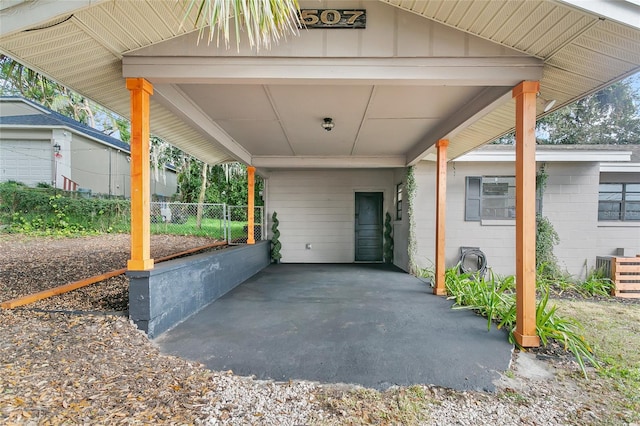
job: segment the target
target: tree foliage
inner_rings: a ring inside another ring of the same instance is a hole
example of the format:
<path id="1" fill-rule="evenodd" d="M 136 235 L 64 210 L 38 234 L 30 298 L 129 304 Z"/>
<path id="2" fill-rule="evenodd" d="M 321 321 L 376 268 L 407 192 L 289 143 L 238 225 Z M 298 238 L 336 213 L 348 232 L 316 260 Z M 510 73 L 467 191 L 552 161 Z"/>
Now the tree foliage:
<path id="1" fill-rule="evenodd" d="M 640 93 L 637 88 L 640 84 L 640 74 L 621 81 L 547 115 L 537 121 L 536 134 L 538 144 L 640 144 Z M 498 139 L 495 143 L 500 144 L 514 144 L 514 134 L 510 133 Z"/>
<path id="2" fill-rule="evenodd" d="M 126 143 L 130 142 L 130 125 L 129 121 L 103 108 L 77 93 L 49 79 L 6 56 L 0 54 L 0 77 L 1 91 L 2 95 L 20 96 L 33 101 L 84 124 L 97 129 Z M 204 201 L 208 203 L 226 203 L 232 205 L 247 205 L 247 183 L 246 168 L 238 163 L 228 163 L 211 167 L 206 186 L 202 184 L 203 166 L 202 162 L 156 136 L 151 136 L 150 161 L 155 180 L 161 179 L 161 174 L 167 166 L 175 168 L 178 174 L 179 200 L 184 202 L 197 203 L 200 198 L 201 188 L 205 188 Z M 262 180 L 258 177 L 256 181 L 256 194 L 263 189 Z M 262 205 L 262 199 L 256 195 L 256 205 Z"/>
<path id="3" fill-rule="evenodd" d="M 128 121 L 114 113 L 94 103 L 87 98 L 48 78 L 26 67 L 20 63 L 7 56 L 0 54 L 0 84 L 1 82 L 0 93 L 6 96 L 20 96 L 38 103 L 50 109 L 84 124 L 97 129 L 110 136 L 117 137 L 128 144 L 130 135 Z"/>
<path id="4" fill-rule="evenodd" d="M 640 143 L 640 115 L 637 110 L 640 106 L 640 96 L 632 85 L 631 80 L 625 80 L 617 83 L 542 118 L 538 123 L 539 143 L 552 144 L 635 144 Z"/>

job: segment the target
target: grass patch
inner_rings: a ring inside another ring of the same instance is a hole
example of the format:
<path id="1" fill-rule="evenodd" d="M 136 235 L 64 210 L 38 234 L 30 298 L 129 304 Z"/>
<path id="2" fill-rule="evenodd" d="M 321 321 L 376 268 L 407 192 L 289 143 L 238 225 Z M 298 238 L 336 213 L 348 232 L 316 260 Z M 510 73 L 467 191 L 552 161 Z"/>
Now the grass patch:
<path id="1" fill-rule="evenodd" d="M 626 422 L 640 422 L 640 304 L 625 304 L 613 302 L 601 302 L 558 300 L 553 301 L 564 315 L 577 319 L 584 325 L 584 334 L 586 339 L 592 342 L 595 354 L 602 361 L 603 367 L 598 373 L 602 379 L 608 380 L 610 385 L 623 396 L 614 402 L 623 411 Z"/>
<path id="2" fill-rule="evenodd" d="M 427 407 L 430 401 L 427 390 L 422 386 L 415 385 L 409 387 L 395 388 L 382 392 L 371 389 L 357 389 L 348 391 L 328 390 L 319 396 L 327 410 L 337 414 L 339 421 L 335 424 L 362 425 L 376 424 L 393 425 L 401 425 L 419 424 L 427 419 Z"/>
<path id="3" fill-rule="evenodd" d="M 224 235 L 224 223 L 221 219 L 203 218 L 201 222 L 201 227 L 197 229 L 195 216 L 189 216 L 185 223 L 180 224 L 172 223 L 151 223 L 151 232 L 155 234 L 192 235 L 214 237 L 212 238 L 222 239 Z M 230 224 L 232 237 L 235 235 L 242 235 L 243 231 L 243 227 L 247 225 L 247 222 L 242 222 L 232 221 Z"/>

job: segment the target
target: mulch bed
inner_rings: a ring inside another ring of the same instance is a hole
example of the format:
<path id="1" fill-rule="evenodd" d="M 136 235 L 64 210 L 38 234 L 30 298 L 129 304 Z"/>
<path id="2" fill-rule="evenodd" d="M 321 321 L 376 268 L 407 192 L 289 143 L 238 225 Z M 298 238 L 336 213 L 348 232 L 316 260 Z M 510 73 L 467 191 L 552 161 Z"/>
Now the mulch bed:
<path id="1" fill-rule="evenodd" d="M 239 424 L 291 425 L 353 423 L 344 408 L 333 408 L 327 403 L 326 388 L 310 382 L 264 382 L 236 376 L 229 372 L 214 372 L 187 360 L 160 354 L 155 345 L 128 320 L 126 313 L 128 302 L 128 279 L 120 276 L 13 310 L 0 310 L 0 424 Z M 68 239 L 38 238 L 0 234 L 0 302 L 124 267 L 129 256 L 129 236 L 116 234 Z M 558 382 L 528 382 L 519 393 L 528 403 L 515 405 L 503 395 L 447 391 L 430 396 L 430 410 L 438 424 L 505 424 L 520 418 L 524 424 L 587 424 L 594 413 L 574 395 L 566 398 L 555 388 L 564 383 Z M 155 258 L 213 243 L 210 238 L 156 235 L 151 240 L 151 256 Z M 562 364 L 567 354 L 558 347 L 550 346 L 536 355 L 553 358 Z M 356 424 L 367 423 L 366 402 L 356 397 L 358 406 Z M 382 396 L 386 404 L 398 403 L 394 398 Z M 429 395 L 439 388 L 423 386 Z M 615 303 L 639 303 L 634 301 L 618 299 Z M 599 404 L 598 413 L 605 412 L 606 404 Z"/>
<path id="2" fill-rule="evenodd" d="M 68 424 L 253 424 L 307 424 L 310 418 L 322 418 L 323 412 L 315 398 L 316 386 L 308 383 L 266 383 L 236 376 L 229 372 L 213 372 L 197 363 L 161 354 L 153 343 L 128 320 L 126 313 L 128 302 L 128 278 L 120 276 L 13 310 L 0 309 L 0 424 L 14 425 L 35 424 L 53 425 Z M 124 267 L 129 256 L 129 235 L 119 234 L 72 238 L 34 238 L 17 235 L 0 234 L 0 302 Z M 154 234 L 151 239 L 151 256 L 157 258 L 214 243 L 210 238 Z"/>
<path id="3" fill-rule="evenodd" d="M 129 256 L 129 234 L 111 234 L 107 235 L 73 238 L 31 238 L 18 235 L 0 235 L 0 249 L 3 255 L 0 264 L 0 301 L 5 301 L 125 267 Z M 25 308 L 48 310 L 78 311 L 126 312 L 128 308 L 128 279 L 123 274 L 77 290 L 30 304 Z M 151 235 L 151 258 L 159 258 L 202 246 L 213 244 L 217 240 L 209 238 L 173 235 Z"/>

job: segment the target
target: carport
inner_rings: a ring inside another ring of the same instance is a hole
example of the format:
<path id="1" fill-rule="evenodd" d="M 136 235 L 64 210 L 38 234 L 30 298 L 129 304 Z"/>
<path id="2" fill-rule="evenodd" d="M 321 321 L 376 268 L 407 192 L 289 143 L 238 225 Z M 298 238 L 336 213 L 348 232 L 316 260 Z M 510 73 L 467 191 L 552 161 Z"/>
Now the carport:
<path id="1" fill-rule="evenodd" d="M 417 255 L 431 258 L 436 268 L 435 294 L 444 294 L 447 162 L 516 128 L 516 238 L 517 312 L 516 340 L 523 346 L 538 346 L 535 325 L 535 119 L 547 113 L 548 100 L 559 108 L 639 71 L 640 7 L 631 1 L 498 1 L 478 2 L 442 0 L 300 1 L 312 16 L 323 16 L 318 5 L 329 9 L 330 22 L 344 11 L 365 8 L 367 28 L 312 28 L 268 51 L 256 51 L 242 41 L 237 51 L 197 42 L 198 35 L 191 25 L 195 16 L 184 17 L 180 2 L 82 0 L 71 2 L 36 2 L 17 0 L 0 5 L 0 51 L 132 120 L 132 238 L 129 270 L 146 272 L 154 268 L 149 249 L 149 135 L 150 131 L 209 164 L 238 160 L 267 179 L 267 212 L 280 211 L 284 260 L 307 250 L 325 249 L 308 261 L 321 262 L 339 253 L 339 262 L 353 262 L 353 200 L 358 193 L 382 194 L 385 209 L 393 211 L 394 187 L 410 167 L 424 160 L 437 162 L 437 184 L 425 190 L 436 199 L 435 223 L 418 224 L 435 232 L 420 241 L 410 240 L 417 226 L 407 214 L 395 224 L 397 265 L 412 270 Z M 320 195 L 324 201 L 336 202 L 318 213 L 318 192 L 286 183 L 323 182 L 340 170 L 349 174 Z M 324 118 L 331 118 L 336 128 L 325 132 Z M 422 328 L 435 328 L 435 323 L 422 322 Z M 299 174 L 287 179 L 293 169 Z"/>
<path id="2" fill-rule="evenodd" d="M 450 301 L 433 295 L 429 285 L 395 267 L 381 264 L 282 264 L 270 266 L 174 328 L 154 340 L 163 352 L 198 361 L 215 370 L 231 370 L 236 374 L 280 381 L 295 380 L 309 380 L 324 383 L 347 383 L 382 389 L 395 385 L 432 384 L 462 390 L 492 390 L 494 380 L 509 367 L 512 349 L 505 332 L 496 330 L 487 331 L 486 320 L 467 310 L 452 310 Z"/>

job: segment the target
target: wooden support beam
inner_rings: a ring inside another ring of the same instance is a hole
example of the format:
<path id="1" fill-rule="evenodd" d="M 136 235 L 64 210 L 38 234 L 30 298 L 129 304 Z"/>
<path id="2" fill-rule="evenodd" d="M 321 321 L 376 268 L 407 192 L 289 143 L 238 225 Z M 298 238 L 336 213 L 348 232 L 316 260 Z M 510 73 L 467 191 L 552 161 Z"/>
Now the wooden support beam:
<path id="1" fill-rule="evenodd" d="M 254 224 L 255 220 L 254 216 L 255 204 L 254 200 L 255 184 L 255 167 L 251 166 L 247 166 L 248 180 L 248 229 L 247 244 L 255 244 L 255 237 L 254 232 L 255 228 Z"/>
<path id="2" fill-rule="evenodd" d="M 149 98 L 153 93 L 153 86 L 143 78 L 127 78 L 126 83 L 127 88 L 131 93 L 130 101 L 131 105 L 131 252 L 127 267 L 131 270 L 149 270 L 153 268 L 154 263 L 150 256 L 150 179 L 149 146 L 150 131 L 149 118 Z"/>
<path id="3" fill-rule="evenodd" d="M 445 233 L 446 211 L 447 161 L 447 148 L 450 142 L 445 139 L 441 139 L 436 143 L 437 151 L 436 199 L 436 240 L 435 285 L 432 292 L 437 295 L 446 295 L 445 276 Z"/>
<path id="4" fill-rule="evenodd" d="M 541 344 L 536 331 L 536 256 L 535 252 L 536 240 L 536 164 L 535 153 L 536 97 L 539 90 L 539 82 L 524 81 L 513 89 L 513 94 L 516 104 L 516 279 L 516 328 L 514 334 L 517 343 L 523 347 L 537 347 Z"/>

